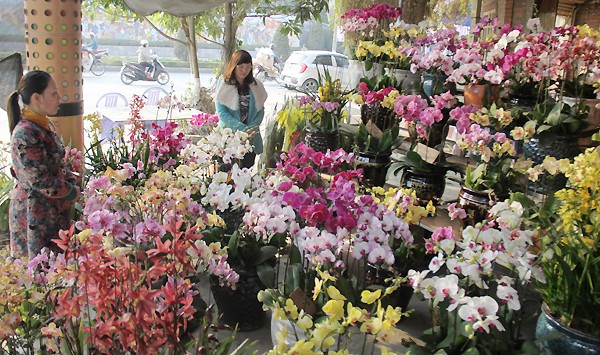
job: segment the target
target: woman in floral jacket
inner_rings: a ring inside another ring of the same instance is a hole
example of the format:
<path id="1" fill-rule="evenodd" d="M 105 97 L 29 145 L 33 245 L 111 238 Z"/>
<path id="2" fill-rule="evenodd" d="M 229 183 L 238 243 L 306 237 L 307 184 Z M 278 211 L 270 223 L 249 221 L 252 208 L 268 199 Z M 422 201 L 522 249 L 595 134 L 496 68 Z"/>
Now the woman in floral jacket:
<path id="1" fill-rule="evenodd" d="M 38 70 L 29 72 L 21 79 L 17 91 L 9 96 L 7 112 L 11 136 L 12 173 L 17 182 L 11 193 L 9 216 L 11 254 L 16 257 L 27 256 L 31 259 L 43 248 L 55 246 L 51 239 L 57 239 L 59 230 L 69 228 L 69 209 L 79 196 L 79 189 L 76 185 L 76 179 L 72 172 L 66 168 L 64 161 L 65 151 L 60 138 L 47 116 L 57 114 L 61 100 L 55 82 L 48 73 Z M 21 112 L 18 101 L 19 95 L 25 106 Z"/>
<path id="2" fill-rule="evenodd" d="M 253 68 L 251 55 L 246 50 L 237 50 L 232 55 L 225 69 L 224 78 L 222 83 L 217 90 L 215 100 L 220 126 L 230 128 L 235 131 L 244 130 L 252 137 L 250 142 L 254 148 L 254 152 L 246 154 L 241 165 L 248 168 L 253 166 L 256 154 L 262 154 L 263 144 L 259 129 L 264 116 L 264 104 L 267 98 L 267 93 L 262 83 L 254 78 L 252 72 Z"/>

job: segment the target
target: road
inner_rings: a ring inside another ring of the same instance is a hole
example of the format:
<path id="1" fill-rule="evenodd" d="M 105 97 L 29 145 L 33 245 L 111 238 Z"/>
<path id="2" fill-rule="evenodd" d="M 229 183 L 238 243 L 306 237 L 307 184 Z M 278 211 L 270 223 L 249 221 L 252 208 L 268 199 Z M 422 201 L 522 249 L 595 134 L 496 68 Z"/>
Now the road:
<path id="1" fill-rule="evenodd" d="M 111 92 L 118 92 L 122 94 L 129 100 L 136 94 L 140 95 L 147 89 L 154 86 L 161 86 L 156 82 L 145 81 L 143 82 L 137 81 L 129 85 L 123 84 L 120 79 L 120 74 L 117 68 L 107 68 L 107 71 L 101 76 L 96 76 L 88 72 L 83 73 L 84 114 L 94 112 L 97 100 L 104 94 Z M 265 104 L 265 122 L 275 116 L 275 108 L 279 109 L 284 102 L 286 97 L 291 97 L 299 94 L 295 91 L 289 90 L 281 86 L 274 81 L 267 81 L 264 84 L 268 94 L 268 98 Z M 192 86 L 192 75 L 188 68 L 167 68 L 171 78 L 171 82 L 163 86 L 164 90 L 171 91 L 180 99 L 187 89 Z M 5 142 L 9 142 L 9 136 L 6 112 L 0 109 L 0 141 Z M 200 76 L 202 86 L 209 87 L 214 84 L 215 78 L 214 72 L 210 69 L 202 69 Z"/>

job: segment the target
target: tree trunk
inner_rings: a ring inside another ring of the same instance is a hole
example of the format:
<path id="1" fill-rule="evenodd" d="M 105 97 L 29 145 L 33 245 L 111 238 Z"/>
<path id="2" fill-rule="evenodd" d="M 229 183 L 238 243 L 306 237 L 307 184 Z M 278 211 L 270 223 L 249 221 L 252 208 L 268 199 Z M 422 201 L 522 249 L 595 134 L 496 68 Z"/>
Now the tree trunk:
<path id="1" fill-rule="evenodd" d="M 198 63 L 197 50 L 196 36 L 195 31 L 195 26 L 196 16 L 188 16 L 187 19 L 189 33 L 188 46 L 190 66 L 193 76 L 194 92 L 199 94 L 201 85 L 200 75 Z"/>
<path id="2" fill-rule="evenodd" d="M 403 10 L 402 19 L 407 23 L 416 24 L 423 20 L 427 14 L 429 6 L 428 7 L 429 1 L 427 0 L 402 0 L 402 6 Z"/>
<path id="3" fill-rule="evenodd" d="M 223 74 L 223 70 L 225 66 L 228 62 L 231 56 L 235 50 L 235 22 L 233 18 L 233 3 L 225 3 L 225 9 L 224 14 L 225 20 L 224 41 L 224 45 L 221 63 L 221 74 Z"/>

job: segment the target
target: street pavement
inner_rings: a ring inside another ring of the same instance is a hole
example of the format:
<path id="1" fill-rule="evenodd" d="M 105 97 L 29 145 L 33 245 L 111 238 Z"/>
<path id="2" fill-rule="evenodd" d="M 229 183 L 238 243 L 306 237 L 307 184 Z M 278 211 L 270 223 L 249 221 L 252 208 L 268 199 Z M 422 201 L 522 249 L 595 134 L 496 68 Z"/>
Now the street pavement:
<path id="1" fill-rule="evenodd" d="M 111 92 L 117 92 L 122 94 L 130 101 L 134 94 L 141 95 L 146 89 L 156 86 L 160 86 L 157 82 L 143 81 L 136 81 L 129 85 L 123 84 L 120 79 L 120 67 L 107 67 L 107 71 L 101 76 L 96 76 L 88 72 L 83 72 L 83 82 L 84 114 L 93 113 L 96 109 L 96 104 L 98 100 L 103 94 Z M 282 107 L 286 97 L 292 97 L 298 95 L 297 92 L 287 89 L 281 86 L 274 81 L 267 81 L 264 84 L 268 94 L 268 98 L 265 104 L 265 119 L 262 126 L 266 127 L 266 123 L 273 118 L 277 110 Z M 172 80 L 167 84 L 162 86 L 167 92 L 171 92 L 181 99 L 187 89 L 192 87 L 193 79 L 190 69 L 186 68 L 166 68 Z M 10 137 L 8 127 L 6 112 L 0 108 L 0 141 L 4 142 L 8 142 Z M 205 87 L 214 87 L 215 83 L 215 74 L 213 69 L 201 69 L 200 75 L 201 85 Z"/>

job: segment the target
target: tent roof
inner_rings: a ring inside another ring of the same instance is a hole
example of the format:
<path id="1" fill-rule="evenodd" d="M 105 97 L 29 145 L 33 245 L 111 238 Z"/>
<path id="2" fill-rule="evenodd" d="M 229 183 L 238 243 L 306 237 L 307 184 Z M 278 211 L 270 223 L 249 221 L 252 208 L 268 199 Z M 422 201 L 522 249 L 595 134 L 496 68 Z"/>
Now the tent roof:
<path id="1" fill-rule="evenodd" d="M 131 10 L 140 15 L 146 16 L 159 11 L 163 11 L 175 16 L 179 16 L 180 17 L 194 15 L 226 3 L 233 0 L 150 0 L 124 0 L 126 4 Z"/>

